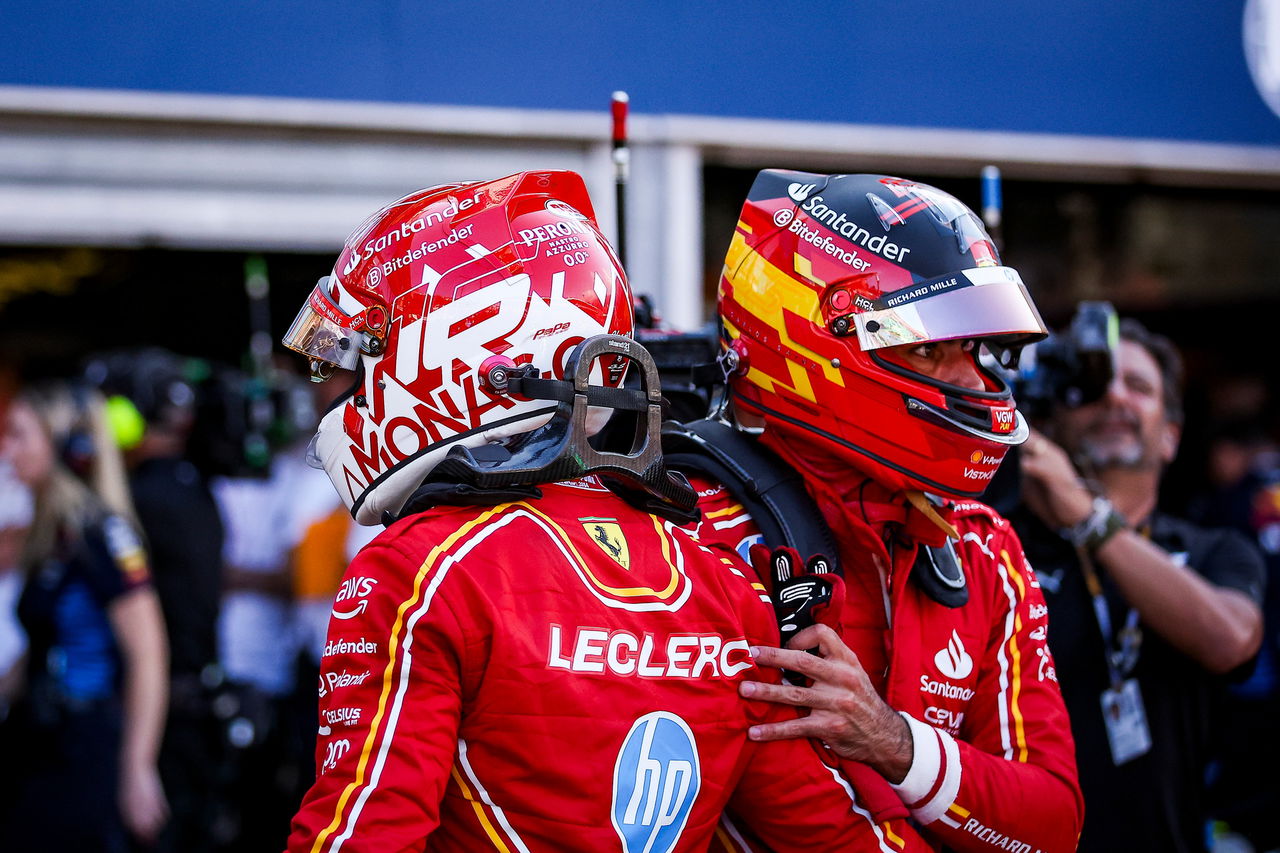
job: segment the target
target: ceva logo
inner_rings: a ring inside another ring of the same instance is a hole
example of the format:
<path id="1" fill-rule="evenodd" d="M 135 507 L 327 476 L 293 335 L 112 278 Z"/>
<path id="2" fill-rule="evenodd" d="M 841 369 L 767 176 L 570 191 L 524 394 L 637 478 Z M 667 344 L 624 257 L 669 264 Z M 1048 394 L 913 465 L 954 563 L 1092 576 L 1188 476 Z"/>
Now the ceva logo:
<path id="1" fill-rule="evenodd" d="M 795 202 L 799 203 L 805 201 L 816 187 L 814 184 L 809 184 L 791 183 L 788 188 L 788 194 Z"/>
<path id="2" fill-rule="evenodd" d="M 700 763 L 695 740 L 689 727 L 680 717 L 666 711 L 654 711 L 636 720 L 624 741 L 615 764 L 611 818 L 625 853 L 670 853 L 677 845 L 701 786 Z"/>
<path id="3" fill-rule="evenodd" d="M 949 679 L 958 680 L 966 678 L 973 671 L 973 661 L 964 649 L 963 644 L 954 628 L 951 637 L 946 646 L 935 655 L 934 662 L 940 673 Z"/>

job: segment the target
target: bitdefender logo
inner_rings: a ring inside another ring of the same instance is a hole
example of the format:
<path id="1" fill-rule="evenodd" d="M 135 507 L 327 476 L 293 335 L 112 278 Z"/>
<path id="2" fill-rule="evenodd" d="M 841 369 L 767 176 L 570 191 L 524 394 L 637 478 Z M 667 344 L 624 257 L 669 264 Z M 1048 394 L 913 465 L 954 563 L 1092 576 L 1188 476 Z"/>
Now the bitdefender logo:
<path id="1" fill-rule="evenodd" d="M 949 679 L 956 680 L 961 680 L 967 677 L 973 670 L 973 660 L 967 653 L 957 632 L 953 629 L 951 637 L 946 646 L 935 655 L 934 662 L 940 673 Z"/>
<path id="2" fill-rule="evenodd" d="M 799 203 L 805 201 L 816 187 L 814 184 L 809 184 L 791 183 L 788 188 L 788 194 L 795 202 Z"/>
<path id="3" fill-rule="evenodd" d="M 352 641 L 341 639 L 329 640 L 325 645 L 322 656 L 325 657 L 343 654 L 376 654 L 378 650 L 378 645 L 362 637 L 358 640 Z"/>

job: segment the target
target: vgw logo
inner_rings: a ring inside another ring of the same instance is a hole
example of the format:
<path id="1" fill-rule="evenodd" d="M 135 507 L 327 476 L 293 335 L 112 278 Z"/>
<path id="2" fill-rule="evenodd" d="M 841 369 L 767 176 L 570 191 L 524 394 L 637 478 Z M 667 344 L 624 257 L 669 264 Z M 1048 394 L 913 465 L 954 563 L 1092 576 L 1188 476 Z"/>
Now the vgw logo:
<path id="1" fill-rule="evenodd" d="M 666 711 L 655 711 L 640 718 L 634 723 L 621 748 L 615 767 L 612 810 L 612 823 L 622 842 L 624 853 L 669 853 L 675 848 L 700 789 L 700 764 L 695 741 L 688 725 L 679 717 Z"/>

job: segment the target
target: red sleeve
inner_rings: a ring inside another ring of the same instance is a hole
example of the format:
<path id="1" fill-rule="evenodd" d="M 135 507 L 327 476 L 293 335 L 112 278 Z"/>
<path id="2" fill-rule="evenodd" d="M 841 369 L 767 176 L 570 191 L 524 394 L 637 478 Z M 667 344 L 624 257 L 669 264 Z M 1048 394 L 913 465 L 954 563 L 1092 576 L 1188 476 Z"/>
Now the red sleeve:
<path id="1" fill-rule="evenodd" d="M 288 848 L 291 853 L 319 853 L 340 846 L 343 851 L 422 851 L 428 835 L 438 826 L 440 805 L 457 749 L 465 648 L 462 630 L 446 584 L 433 583 L 432 564 L 403 554 L 396 539 L 367 546 L 349 566 L 334 603 L 320 672 L 319 729 L 316 753 L 317 778 L 294 818 Z"/>
<path id="2" fill-rule="evenodd" d="M 876 851 L 898 853 L 931 849 L 905 818 L 876 822 L 863 798 L 813 740 L 801 739 L 748 744 L 743 772 L 732 795 L 711 849 L 734 851 L 758 850 L 815 851 Z M 733 574 L 748 583 L 759 604 L 740 610 L 752 644 L 777 646 L 780 641 L 774 614 L 761 586 L 740 562 L 742 571 Z M 745 700 L 751 724 L 775 722 L 796 716 L 796 708 L 779 704 Z M 780 672 L 772 668 L 754 668 L 748 676 L 777 683 L 781 680 Z"/>
<path id="3" fill-rule="evenodd" d="M 1015 534 L 1002 519 L 983 548 L 994 564 L 996 601 L 985 663 L 959 737 L 908 716 L 916 752 L 911 771 L 897 789 L 918 823 L 948 847 L 962 853 L 1015 850 L 1055 852 L 1075 851 L 1083 817 L 1083 801 L 1078 784 L 1070 726 L 1047 643 L 1047 611 L 1040 587 Z"/>
<path id="4" fill-rule="evenodd" d="M 884 853 L 902 853 L 906 851 L 927 851 L 931 848 L 903 818 L 876 823 L 848 781 L 837 770 L 822 762 L 811 740 L 784 740 L 759 744 L 730 803 L 728 816 L 720 828 L 728 838 L 720 842 L 726 850 L 755 848 L 747 838 L 761 843 L 766 849 L 794 851 L 880 851 Z M 780 719 L 784 714 L 770 712 L 770 719 Z"/>

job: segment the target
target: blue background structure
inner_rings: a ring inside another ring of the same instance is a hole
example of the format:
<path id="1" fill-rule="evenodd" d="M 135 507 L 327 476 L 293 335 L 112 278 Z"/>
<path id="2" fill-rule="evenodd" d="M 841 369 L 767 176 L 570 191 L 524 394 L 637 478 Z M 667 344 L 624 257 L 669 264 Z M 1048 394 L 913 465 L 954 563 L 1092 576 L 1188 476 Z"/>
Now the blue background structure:
<path id="1" fill-rule="evenodd" d="M 502 107 L 604 110 L 610 90 L 628 89 L 635 112 L 768 118 L 917 127 L 1017 131 L 1269 145 L 1280 144 L 1280 120 L 1269 111 L 1251 82 L 1242 47 L 1241 0 L 1165 0 L 1161 2 L 968 0 L 964 3 L 740 0 L 732 3 L 538 0 L 524 3 L 351 0 L 197 2 L 186 0 L 85 3 L 7 1 L 0 17 L 9 36 L 0 57 L 0 84 L 58 86 Z"/>

